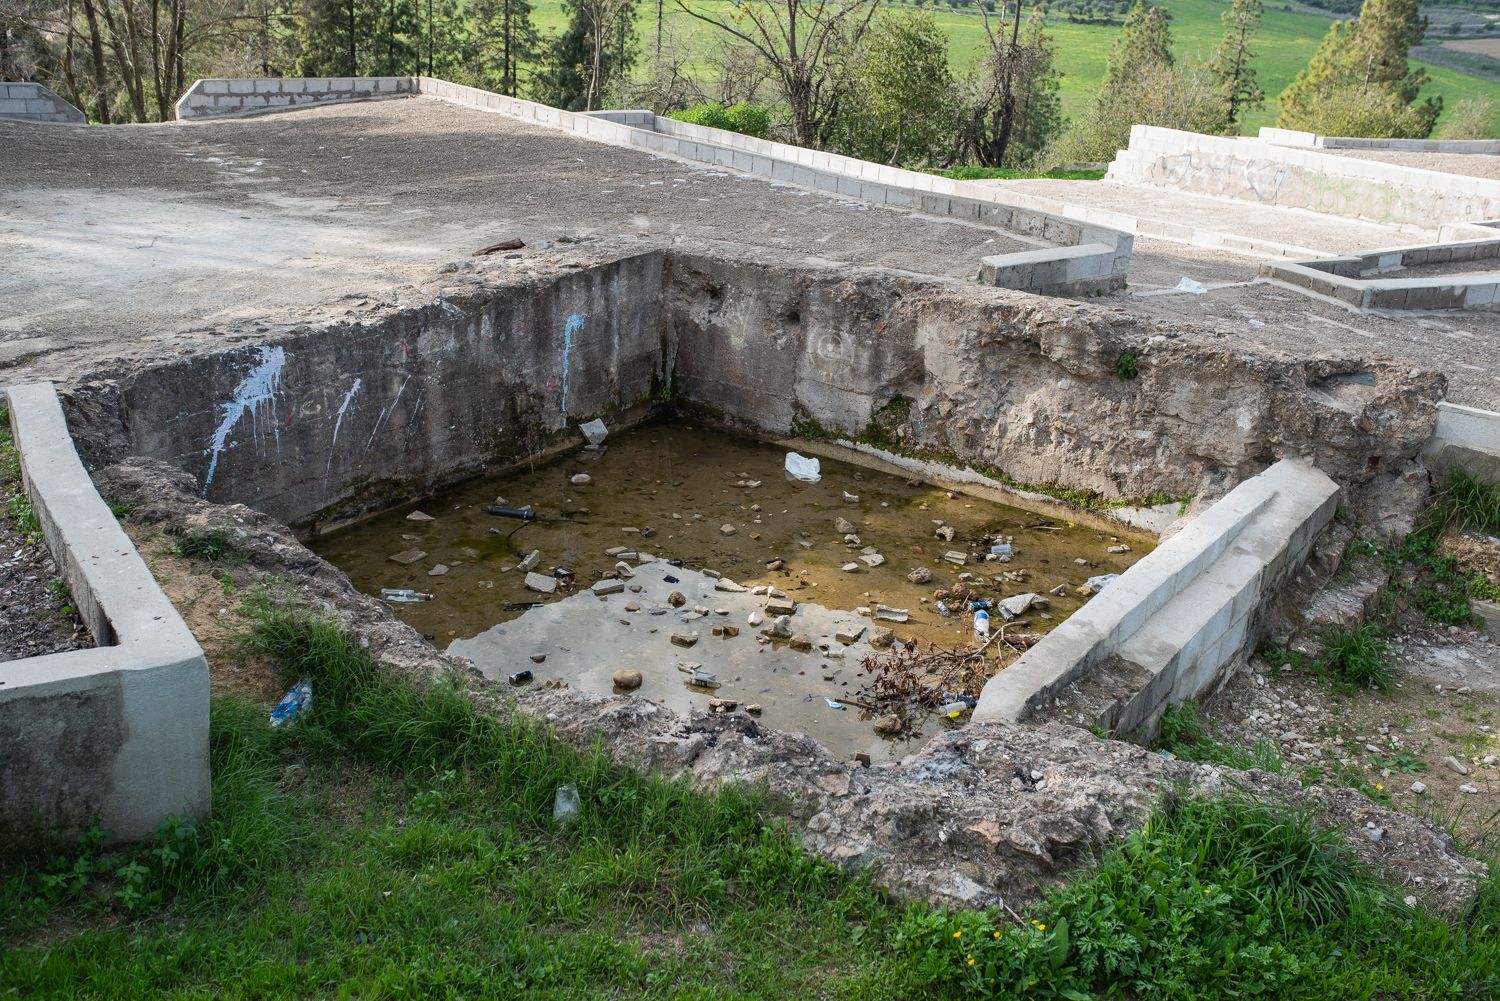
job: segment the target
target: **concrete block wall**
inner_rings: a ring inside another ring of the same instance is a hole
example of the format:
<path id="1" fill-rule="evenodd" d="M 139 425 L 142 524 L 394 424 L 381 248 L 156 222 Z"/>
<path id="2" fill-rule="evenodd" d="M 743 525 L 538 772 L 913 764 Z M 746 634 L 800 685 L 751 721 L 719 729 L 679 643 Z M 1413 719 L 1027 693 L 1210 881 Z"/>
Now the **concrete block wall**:
<path id="1" fill-rule="evenodd" d="M 1260 609 L 1299 565 L 1335 511 L 1339 487 L 1319 470 L 1293 460 L 1283 460 L 1240 485 L 1123 574 L 986 685 L 973 715 L 976 721 L 1020 721 L 1055 698 L 1071 683 L 1087 683 L 1088 674 L 1112 657 L 1132 667 L 1133 687 L 1116 695 L 1097 720 L 1098 725 L 1124 733 L 1152 734 L 1166 706 L 1212 692 L 1224 681 L 1255 643 Z"/>
<path id="2" fill-rule="evenodd" d="M 0 82 L 0 118 L 9 118 L 36 122 L 78 124 L 87 124 L 87 118 L 80 110 L 41 84 L 32 82 Z"/>
<path id="3" fill-rule="evenodd" d="M 1449 140 L 1335 137 L 1321 136 L 1311 132 L 1261 127 L 1258 134 L 1259 140 L 1278 145 L 1331 149 L 1356 149 L 1489 155 L 1500 155 L 1500 140 L 1493 139 L 1473 140 Z"/>
<path id="4" fill-rule="evenodd" d="M 677 121 L 641 111 L 574 113 L 429 77 L 419 77 L 420 94 L 468 107 L 497 112 L 549 127 L 567 130 L 593 140 L 635 147 L 875 203 L 911 207 L 926 213 L 974 220 L 1063 247 L 1091 246 L 1090 255 L 1101 255 L 1096 263 L 1072 263 L 1072 271 L 1098 273 L 1098 280 L 1078 278 L 1079 290 L 1117 287 L 1128 273 L 1133 236 L 1103 224 L 1069 218 L 1034 207 L 1029 197 L 1007 191 L 1003 202 L 992 188 Z M 1009 262 L 1014 270 L 1035 262 L 1024 252 L 1013 257 L 1028 259 Z M 1004 261 L 992 273 L 1017 274 L 1018 270 L 1004 271 Z M 1027 285 L 1006 287 L 1038 287 L 1034 278 Z"/>
<path id="5" fill-rule="evenodd" d="M 1132 129 L 1129 148 L 1120 152 L 1110 166 L 1107 180 L 1296 208 L 1425 230 L 1447 223 L 1475 223 L 1500 217 L 1500 181 L 1334 155 L 1252 139 L 1209 136 L 1137 124 Z"/>
<path id="6" fill-rule="evenodd" d="M 208 667 L 201 649 L 96 490 L 74 448 L 58 399 L 50 383 L 7 389 L 12 429 L 27 493 L 80 614 L 99 645 L 92 649 L 35 657 L 0 665 L 0 842 L 11 844 L 71 838 L 97 825 L 118 841 L 148 838 L 168 816 L 202 820 L 210 811 Z"/>
<path id="7" fill-rule="evenodd" d="M 179 121 L 226 117 L 322 104 L 379 99 L 416 94 L 416 82 L 410 77 L 348 78 L 292 78 L 202 79 L 196 81 L 176 103 L 175 116 Z"/>
<path id="8" fill-rule="evenodd" d="M 1500 239 L 1488 239 L 1384 249 L 1338 257 L 1270 264 L 1261 269 L 1262 274 L 1300 289 L 1336 298 L 1362 310 L 1445 309 L 1500 310 Z M 1378 277 L 1383 273 L 1436 263 L 1453 265 L 1453 275 L 1426 275 L 1418 278 Z"/>

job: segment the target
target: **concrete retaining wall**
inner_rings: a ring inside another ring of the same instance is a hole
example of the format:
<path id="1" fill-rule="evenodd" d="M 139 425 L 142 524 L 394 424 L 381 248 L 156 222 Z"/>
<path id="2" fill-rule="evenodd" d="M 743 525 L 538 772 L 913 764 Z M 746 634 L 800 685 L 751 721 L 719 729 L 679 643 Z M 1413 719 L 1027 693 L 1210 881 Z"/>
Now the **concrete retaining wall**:
<path id="1" fill-rule="evenodd" d="M 1500 181 L 1415 168 L 1288 147 L 1255 140 L 1207 136 L 1182 131 L 1138 125 L 1132 128 L 1129 148 L 1120 152 L 1109 168 L 1108 180 L 1224 197 L 1431 230 L 1443 223 L 1476 222 L 1500 217 Z"/>
<path id="2" fill-rule="evenodd" d="M 0 82 L 0 117 L 50 123 L 87 124 L 87 118 L 80 110 L 41 84 L 32 82 Z"/>
<path id="3" fill-rule="evenodd" d="M 1051 703 L 1069 684 L 1089 685 L 1091 671 L 1109 675 L 1112 689 L 1102 693 L 1096 725 L 1122 733 L 1153 733 L 1166 706 L 1215 691 L 1254 646 L 1263 603 L 1304 560 L 1314 540 L 1333 517 L 1339 487 L 1318 469 L 1286 459 L 1243 483 L 1119 577 L 985 686 L 973 716 L 976 721 L 1019 721 Z"/>
<path id="4" fill-rule="evenodd" d="M 1473 309 L 1500 310 L 1500 238 L 1378 250 L 1339 257 L 1271 264 L 1261 268 L 1261 274 L 1301 289 L 1336 298 L 1362 310 Z M 1377 277 L 1383 273 L 1400 274 L 1402 268 L 1451 263 L 1453 274 L 1430 274 L 1415 278 Z"/>
<path id="5" fill-rule="evenodd" d="M 1436 428 L 1424 454 L 1426 461 L 1436 470 L 1463 469 L 1482 481 L 1500 484 L 1500 413 L 1445 402 L 1439 402 Z"/>
<path id="6" fill-rule="evenodd" d="M 56 395 L 49 384 L 37 384 L 7 389 L 11 422 L 26 488 L 48 544 L 68 584 L 77 609 L 99 644 L 98 648 L 0 663 L 0 838 L 6 843 L 73 837 L 97 825 L 120 841 L 149 837 L 169 815 L 201 820 L 209 813 L 208 716 L 208 668 L 200 648 L 95 489 L 75 451 Z"/>
<path id="7" fill-rule="evenodd" d="M 1261 127 L 1258 134 L 1259 139 L 1276 145 L 1331 149 L 1355 149 L 1463 154 L 1500 155 L 1500 140 L 1491 139 L 1477 140 L 1446 140 L 1337 137 L 1321 136 L 1311 132 Z"/>
<path id="8" fill-rule="evenodd" d="M 408 96 L 416 93 L 416 83 L 412 77 L 355 78 L 292 78 L 202 79 L 196 81 L 175 104 L 175 117 L 179 120 L 218 118 L 324 104 Z"/>

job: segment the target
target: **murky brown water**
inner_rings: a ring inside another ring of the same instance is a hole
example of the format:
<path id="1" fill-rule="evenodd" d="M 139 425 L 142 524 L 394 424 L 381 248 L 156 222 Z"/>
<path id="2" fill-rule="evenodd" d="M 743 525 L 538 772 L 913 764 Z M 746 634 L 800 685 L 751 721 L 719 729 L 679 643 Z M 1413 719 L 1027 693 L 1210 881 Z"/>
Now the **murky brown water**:
<path id="1" fill-rule="evenodd" d="M 524 614 L 517 604 L 559 600 L 596 582 L 619 561 L 605 550 L 623 545 L 695 568 L 712 569 L 744 585 L 771 584 L 799 601 L 844 610 L 881 603 L 911 610 L 911 622 L 894 626 L 897 636 L 952 647 L 973 642 L 969 616 L 942 617 L 934 607 L 933 593 L 972 573 L 971 586 L 994 598 L 1070 585 L 1045 611 L 1028 613 L 1032 631 L 1048 630 L 1084 601 L 1072 589 L 1090 576 L 1122 571 L 1151 548 L 1149 540 L 1128 536 L 1129 554 L 1106 553 L 1120 539 L 1095 530 L 823 458 L 821 482 L 805 485 L 784 474 L 782 447 L 682 424 L 655 424 L 610 437 L 602 453 L 582 452 L 515 475 L 472 482 L 314 542 L 313 547 L 368 594 L 400 586 L 433 593 L 434 601 L 394 607 L 397 614 L 442 648 Z M 564 566 L 575 574 L 575 586 L 550 597 L 526 590 L 517 563 L 531 549 L 541 550 L 540 573 Z M 868 746 L 869 724 L 848 712 L 829 729 L 810 730 L 834 750 Z M 485 513 L 499 498 L 511 506 L 532 505 L 551 521 L 524 524 Z M 1010 563 L 978 562 L 983 537 L 1014 537 Z M 578 685 L 589 671 L 568 669 L 555 657 L 537 668 L 538 681 L 553 676 Z M 843 572 L 869 546 L 885 558 L 883 565 Z M 854 524 L 861 544 L 852 547 L 834 526 L 840 517 Z M 931 582 L 917 586 L 905 576 L 919 565 L 932 570 Z M 426 555 L 408 567 L 389 560 L 391 556 L 411 549 Z M 968 552 L 971 560 L 963 567 L 942 561 L 947 550 Z M 938 521 L 956 529 L 953 543 L 935 536 Z M 796 729 L 792 720 L 777 720 L 768 705 L 766 724 Z M 592 477 L 587 487 L 569 483 L 578 472 Z M 696 657 L 712 669 L 710 644 Z M 804 701 L 803 693 L 787 691 L 786 704 Z M 409 521 L 412 510 L 433 517 L 431 521 Z M 774 572 L 765 565 L 778 558 L 787 562 Z M 449 568 L 443 575 L 428 574 L 439 563 Z M 643 697 L 660 698 L 662 692 L 642 690 Z"/>

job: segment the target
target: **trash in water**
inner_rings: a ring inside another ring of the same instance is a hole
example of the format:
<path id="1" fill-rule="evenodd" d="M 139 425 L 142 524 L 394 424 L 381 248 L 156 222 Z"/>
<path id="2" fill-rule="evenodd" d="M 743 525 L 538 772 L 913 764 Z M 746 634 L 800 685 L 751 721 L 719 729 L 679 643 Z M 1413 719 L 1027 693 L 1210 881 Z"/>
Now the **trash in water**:
<path id="1" fill-rule="evenodd" d="M 975 600 L 970 603 L 970 610 L 972 611 L 989 610 L 992 606 L 992 602 L 987 600 Z"/>
<path id="2" fill-rule="evenodd" d="M 1001 557 L 1008 557 L 1013 555 L 1013 546 L 1010 544 L 995 544 L 990 547 L 989 553 L 994 556 Z"/>
<path id="3" fill-rule="evenodd" d="M 608 430 L 604 423 L 601 419 L 596 419 L 580 425 L 579 429 L 586 439 L 589 445 L 596 447 L 602 443 L 607 436 Z"/>
<path id="4" fill-rule="evenodd" d="M 310 678 L 302 678 L 286 694 L 273 710 L 270 716 L 270 726 L 277 727 L 293 721 L 300 714 L 310 709 L 312 690 Z"/>
<path id="5" fill-rule="evenodd" d="M 420 592 L 407 588 L 381 588 L 381 598 L 389 603 L 395 604 L 416 603 L 423 601 L 433 600 L 434 595 L 430 593 Z"/>
<path id="6" fill-rule="evenodd" d="M 1188 277 L 1184 276 L 1179 281 L 1175 287 L 1176 290 L 1193 294 L 1204 294 L 1207 290 L 1202 284 Z"/>
<path id="7" fill-rule="evenodd" d="M 525 669 L 508 675 L 507 680 L 512 684 L 520 684 L 531 681 L 534 678 L 533 671 L 529 669 Z"/>
<path id="8" fill-rule="evenodd" d="M 815 483 L 821 479 L 820 468 L 820 463 L 818 459 L 803 456 L 795 452 L 789 452 L 785 459 L 785 471 L 800 482 Z"/>
<path id="9" fill-rule="evenodd" d="M 568 826 L 581 811 L 581 804 L 578 790 L 573 784 L 567 784 L 558 788 L 554 798 L 553 822 L 561 826 Z"/>
<path id="10" fill-rule="evenodd" d="M 680 579 L 678 577 L 671 575 L 665 575 L 663 579 L 666 583 L 674 584 L 680 582 Z"/>
<path id="11" fill-rule="evenodd" d="M 721 687 L 714 674 L 704 671 L 695 669 L 691 672 L 687 683 L 695 686 L 709 688 L 717 688 Z"/>
<path id="12" fill-rule="evenodd" d="M 936 603 L 936 610 L 944 617 L 950 617 L 952 613 L 943 600 L 938 600 Z"/>
<path id="13" fill-rule="evenodd" d="M 843 704 L 830 698 L 824 698 L 829 708 L 836 709 L 841 709 L 845 708 Z"/>
<path id="14" fill-rule="evenodd" d="M 1118 574 L 1112 573 L 1093 577 L 1086 580 L 1085 585 L 1087 588 L 1096 594 L 1118 577 Z"/>

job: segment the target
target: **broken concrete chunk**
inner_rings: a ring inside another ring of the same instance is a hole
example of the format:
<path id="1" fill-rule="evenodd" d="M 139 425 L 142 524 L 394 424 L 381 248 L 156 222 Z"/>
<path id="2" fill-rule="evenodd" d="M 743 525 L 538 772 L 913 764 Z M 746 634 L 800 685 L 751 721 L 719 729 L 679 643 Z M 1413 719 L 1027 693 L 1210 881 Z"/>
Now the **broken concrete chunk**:
<path id="1" fill-rule="evenodd" d="M 851 626 L 840 629 L 835 634 L 838 641 L 846 645 L 850 645 L 858 641 L 865 631 L 863 624 L 858 626 Z"/>
<path id="2" fill-rule="evenodd" d="M 896 714 L 890 714 L 874 720 L 873 727 L 876 733 L 886 736 L 893 736 L 899 734 L 902 729 L 902 722 Z"/>
<path id="3" fill-rule="evenodd" d="M 423 551 L 416 549 L 409 549 L 396 553 L 389 557 L 390 561 L 403 565 L 411 565 L 425 558 L 427 554 Z"/>
<path id="4" fill-rule="evenodd" d="M 691 632 L 673 632 L 669 638 L 672 644 L 683 647 L 690 647 L 697 643 L 700 635 L 695 631 Z"/>
<path id="5" fill-rule="evenodd" d="M 1016 617 L 1026 612 L 1038 600 L 1038 595 L 1029 592 L 1012 596 L 1001 600 L 997 607 L 1003 617 L 1008 620 Z"/>
<path id="6" fill-rule="evenodd" d="M 856 527 L 846 519 L 839 517 L 834 522 L 835 531 L 842 535 L 852 534 L 856 531 Z"/>
<path id="7" fill-rule="evenodd" d="M 880 627 L 870 629 L 869 641 L 872 646 L 878 649 L 885 649 L 891 647 L 894 643 L 895 638 L 893 631 L 888 628 Z"/>
<path id="8" fill-rule="evenodd" d="M 579 429 L 587 441 L 589 445 L 597 447 L 607 438 L 608 430 L 603 421 L 598 418 L 580 425 Z"/>
<path id="9" fill-rule="evenodd" d="M 882 620 L 903 623 L 909 621 L 909 613 L 908 609 L 895 608 L 881 604 L 876 604 L 874 612 L 875 618 Z"/>
<path id="10" fill-rule="evenodd" d="M 842 494 L 842 498 L 844 502 L 854 504 L 859 502 L 859 496 L 850 493 L 845 490 Z"/>
<path id="11" fill-rule="evenodd" d="M 842 571 L 848 573 L 855 573 L 859 572 L 861 568 L 859 563 L 855 562 L 851 562 L 841 566 Z"/>
<path id="12" fill-rule="evenodd" d="M 430 522 L 436 520 L 431 516 L 419 511 L 413 511 L 406 516 L 406 520 L 417 522 Z"/>
<path id="13" fill-rule="evenodd" d="M 813 645 L 810 638 L 804 634 L 796 634 L 790 637 L 789 645 L 792 649 L 804 652 L 810 651 Z"/>
<path id="14" fill-rule="evenodd" d="M 580 473 L 573 475 L 570 479 L 570 483 L 575 486 L 588 486 L 592 481 L 592 477 L 586 473 Z"/>
<path id="15" fill-rule="evenodd" d="M 1131 552 L 1131 546 L 1124 544 L 1107 546 L 1107 553 L 1115 555 L 1123 554 Z"/>
<path id="16" fill-rule="evenodd" d="M 966 565 L 969 554 L 959 551 L 949 551 L 944 553 L 943 559 L 948 562 L 958 565 Z"/>
<path id="17" fill-rule="evenodd" d="M 955 531 L 953 527 L 944 525 L 939 527 L 935 531 L 935 536 L 942 539 L 946 542 L 952 542 L 955 535 Z"/>
<path id="18" fill-rule="evenodd" d="M 772 636 L 780 638 L 790 638 L 792 634 L 790 622 L 790 617 L 787 615 L 782 615 L 777 617 L 769 628 L 769 631 Z"/>
<path id="19" fill-rule="evenodd" d="M 929 583 L 932 579 L 933 575 L 931 570 L 926 567 L 917 567 L 907 574 L 907 579 L 914 584 L 923 585 Z"/>
<path id="20" fill-rule="evenodd" d="M 715 582 L 715 591 L 734 593 L 742 593 L 747 591 L 747 588 L 733 581 L 726 578 L 721 578 Z"/>
<path id="21" fill-rule="evenodd" d="M 592 585 L 592 590 L 595 595 L 604 596 L 623 592 L 624 588 L 624 583 L 617 579 L 606 579 L 598 581 Z"/>
<path id="22" fill-rule="evenodd" d="M 765 613 L 772 616 L 781 616 L 794 614 L 796 609 L 796 603 L 784 595 L 769 597 L 764 606 Z"/>
<path id="23" fill-rule="evenodd" d="M 732 524 L 726 523 L 721 526 L 719 530 L 722 535 L 729 536 L 736 534 L 737 530 Z"/>
<path id="24" fill-rule="evenodd" d="M 524 578 L 524 586 L 528 589 L 545 594 L 555 593 L 558 583 L 555 578 L 529 571 Z"/>
<path id="25" fill-rule="evenodd" d="M 622 560 L 615 565 L 615 571 L 622 579 L 629 579 L 635 577 L 635 571 L 630 565 Z"/>
<path id="26" fill-rule="evenodd" d="M 535 569 L 540 562 L 541 555 L 539 550 L 532 550 L 524 556 L 517 565 L 517 569 L 522 572 L 528 573 Z"/>
<path id="27" fill-rule="evenodd" d="M 860 561 L 873 568 L 881 565 L 886 561 L 882 555 L 878 554 L 866 554 L 859 557 Z"/>
<path id="28" fill-rule="evenodd" d="M 450 569 L 446 564 L 438 563 L 431 568 L 428 572 L 428 576 L 442 576 L 447 574 Z"/>

